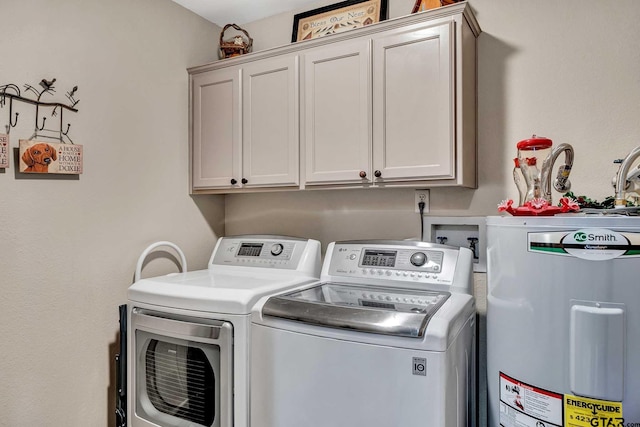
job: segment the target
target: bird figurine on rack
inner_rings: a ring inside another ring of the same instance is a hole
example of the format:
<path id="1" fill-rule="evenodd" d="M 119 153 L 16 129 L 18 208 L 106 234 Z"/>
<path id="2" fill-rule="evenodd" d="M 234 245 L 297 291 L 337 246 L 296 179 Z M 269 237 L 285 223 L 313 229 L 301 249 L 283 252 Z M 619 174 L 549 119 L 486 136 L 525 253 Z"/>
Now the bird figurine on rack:
<path id="1" fill-rule="evenodd" d="M 40 85 L 41 86 L 46 90 L 53 90 L 53 84 L 55 83 L 56 79 L 57 78 L 53 78 L 51 81 L 44 79 L 41 80 Z"/>
<path id="2" fill-rule="evenodd" d="M 42 79 L 39 84 L 43 89 L 39 90 L 32 86 L 28 84 L 24 85 L 25 89 L 33 93 L 37 96 L 37 100 L 39 101 L 42 95 L 45 93 L 51 94 L 55 92 L 53 84 L 56 82 L 56 78 L 51 79 L 53 80 Z"/>

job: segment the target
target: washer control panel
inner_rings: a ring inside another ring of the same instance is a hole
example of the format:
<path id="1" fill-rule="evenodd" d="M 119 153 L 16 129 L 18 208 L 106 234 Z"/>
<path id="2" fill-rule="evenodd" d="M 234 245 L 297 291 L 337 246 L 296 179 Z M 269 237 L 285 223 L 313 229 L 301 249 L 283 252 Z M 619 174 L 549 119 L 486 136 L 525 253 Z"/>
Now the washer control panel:
<path id="1" fill-rule="evenodd" d="M 360 242 L 336 242 L 331 253 L 327 253 L 327 257 L 330 257 L 329 275 L 336 276 L 393 280 L 427 282 L 434 282 L 444 284 L 449 284 L 453 281 L 458 254 L 457 248 L 441 245 L 418 242 L 374 243 Z"/>

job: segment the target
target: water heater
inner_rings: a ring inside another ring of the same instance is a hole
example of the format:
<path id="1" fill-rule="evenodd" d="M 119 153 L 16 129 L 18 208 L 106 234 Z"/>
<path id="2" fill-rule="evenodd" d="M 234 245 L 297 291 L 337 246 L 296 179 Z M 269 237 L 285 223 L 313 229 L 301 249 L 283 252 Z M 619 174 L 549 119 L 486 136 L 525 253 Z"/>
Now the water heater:
<path id="1" fill-rule="evenodd" d="M 640 425 L 640 217 L 569 214 L 552 217 L 488 217 L 487 222 L 487 370 L 489 427 L 579 427 Z"/>

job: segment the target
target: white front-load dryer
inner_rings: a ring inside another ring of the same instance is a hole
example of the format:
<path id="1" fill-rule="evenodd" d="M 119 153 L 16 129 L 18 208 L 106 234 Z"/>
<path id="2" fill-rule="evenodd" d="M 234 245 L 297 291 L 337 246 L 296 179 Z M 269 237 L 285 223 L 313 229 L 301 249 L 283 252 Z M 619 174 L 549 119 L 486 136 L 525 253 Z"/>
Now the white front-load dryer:
<path id="1" fill-rule="evenodd" d="M 328 247 L 320 281 L 269 297 L 262 298 L 254 308 L 252 317 L 251 394 L 251 427 L 378 427 L 401 426 L 424 427 L 465 427 L 474 425 L 475 413 L 475 307 L 472 292 L 472 253 L 467 249 L 419 242 L 360 241 L 331 243 Z"/>
<path id="2" fill-rule="evenodd" d="M 277 236 L 238 236 L 219 238 L 211 257 L 208 269 L 139 280 L 130 287 L 128 293 L 127 362 L 127 426 L 135 427 L 248 427 L 249 398 L 250 316 L 252 307 L 260 297 L 317 280 L 320 270 L 320 243 L 314 240 Z"/>

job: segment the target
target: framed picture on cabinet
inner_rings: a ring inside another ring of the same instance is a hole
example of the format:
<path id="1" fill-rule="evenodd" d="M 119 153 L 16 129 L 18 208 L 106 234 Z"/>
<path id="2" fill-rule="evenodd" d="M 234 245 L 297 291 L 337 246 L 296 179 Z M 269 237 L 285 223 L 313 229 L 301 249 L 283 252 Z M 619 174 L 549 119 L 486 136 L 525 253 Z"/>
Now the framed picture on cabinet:
<path id="1" fill-rule="evenodd" d="M 416 0 L 413 8 L 411 13 L 415 13 L 423 11 L 437 8 L 443 6 L 445 6 L 456 3 L 462 0 Z"/>
<path id="2" fill-rule="evenodd" d="M 292 42 L 315 39 L 329 35 L 365 26 L 382 21 L 387 19 L 387 8 L 388 0 L 349 0 L 301 13 L 295 15 L 293 23 Z"/>

